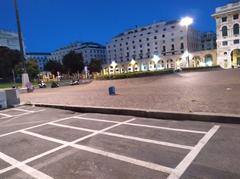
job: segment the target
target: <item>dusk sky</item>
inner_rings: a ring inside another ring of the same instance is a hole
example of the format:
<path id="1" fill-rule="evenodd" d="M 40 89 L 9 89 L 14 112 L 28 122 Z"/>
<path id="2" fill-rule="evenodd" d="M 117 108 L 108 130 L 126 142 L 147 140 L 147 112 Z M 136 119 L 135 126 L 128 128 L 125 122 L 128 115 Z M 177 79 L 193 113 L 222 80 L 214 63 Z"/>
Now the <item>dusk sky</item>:
<path id="1" fill-rule="evenodd" d="M 168 1 L 160 0 L 18 0 L 22 27 L 27 52 L 50 52 L 58 48 L 75 41 L 93 41 L 105 44 L 111 40 L 111 38 L 119 33 L 137 25 L 139 26 L 148 24 L 162 20 L 171 20 L 178 19 L 185 16 L 192 16 L 194 19 L 194 27 L 199 30 L 204 31 L 215 31 L 215 21 L 211 16 L 214 12 L 216 7 L 224 5 L 230 1 L 228 0 L 172 0 Z M 14 12 L 13 0 L 0 0 L 0 29 L 16 31 L 15 10 Z"/>

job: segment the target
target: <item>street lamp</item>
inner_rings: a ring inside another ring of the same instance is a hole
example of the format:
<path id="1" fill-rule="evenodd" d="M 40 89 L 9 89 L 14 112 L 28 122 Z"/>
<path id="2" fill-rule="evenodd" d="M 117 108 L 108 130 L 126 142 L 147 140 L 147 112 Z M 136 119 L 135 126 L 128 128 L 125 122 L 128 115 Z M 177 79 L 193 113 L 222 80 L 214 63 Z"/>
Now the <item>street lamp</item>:
<path id="1" fill-rule="evenodd" d="M 157 72 L 157 63 L 159 62 L 160 58 L 158 55 L 154 55 L 152 59 L 152 60 L 155 64 L 156 65 L 156 69 L 155 69 Z"/>
<path id="2" fill-rule="evenodd" d="M 132 67 L 132 71 L 134 72 L 135 71 L 134 66 L 136 63 L 136 62 L 133 58 L 130 63 Z"/>
<path id="3" fill-rule="evenodd" d="M 22 75 L 22 87 L 24 88 L 27 86 L 25 85 L 29 83 L 29 77 L 27 73 L 26 68 L 24 53 L 23 46 L 22 34 L 21 30 L 20 19 L 19 13 L 17 0 L 14 0 L 14 3 L 16 15 L 16 19 L 18 32 L 18 36 L 20 49 L 20 56 L 22 63 L 23 61 L 23 65 L 24 73 Z"/>
<path id="4" fill-rule="evenodd" d="M 189 51 L 188 46 L 188 30 L 189 24 L 190 26 L 193 22 L 193 18 L 189 17 L 185 17 L 180 20 L 180 25 L 186 27 L 186 31 L 187 37 L 186 35 L 187 41 L 187 46 L 186 50 L 187 54 L 189 54 L 188 51 Z M 189 67 L 189 55 L 186 57 L 187 61 L 187 67 Z"/>
<path id="5" fill-rule="evenodd" d="M 114 61 L 113 60 L 110 66 L 114 67 L 113 68 L 113 72 L 115 75 L 115 69 L 117 65 L 118 64 Z"/>

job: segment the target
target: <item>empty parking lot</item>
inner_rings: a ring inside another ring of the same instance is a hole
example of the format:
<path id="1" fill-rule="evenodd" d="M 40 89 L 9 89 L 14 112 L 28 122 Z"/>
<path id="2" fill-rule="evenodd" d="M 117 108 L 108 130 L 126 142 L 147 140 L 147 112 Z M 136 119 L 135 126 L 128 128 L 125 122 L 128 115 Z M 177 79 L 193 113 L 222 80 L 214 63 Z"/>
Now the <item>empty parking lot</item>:
<path id="1" fill-rule="evenodd" d="M 239 125 L 209 123 L 138 118 L 133 116 L 122 116 L 114 115 L 77 113 L 69 111 L 28 106 L 22 106 L 16 108 L 0 111 L 0 179 L 11 178 L 15 179 L 24 178 L 35 178 L 44 179 L 57 178 L 61 179 L 84 178 L 99 178 L 104 179 L 121 178 L 236 178 L 240 178 L 240 173 L 239 169 L 240 143 Z"/>

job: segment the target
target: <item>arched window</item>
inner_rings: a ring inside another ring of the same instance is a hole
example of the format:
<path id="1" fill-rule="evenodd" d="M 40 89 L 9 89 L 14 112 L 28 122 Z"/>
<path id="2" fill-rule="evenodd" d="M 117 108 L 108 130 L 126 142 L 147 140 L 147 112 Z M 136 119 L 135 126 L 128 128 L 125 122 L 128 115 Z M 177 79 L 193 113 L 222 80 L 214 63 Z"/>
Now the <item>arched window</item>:
<path id="1" fill-rule="evenodd" d="M 222 27 L 222 36 L 224 37 L 228 36 L 228 31 L 227 26 L 223 26 L 225 27 Z"/>
<path id="2" fill-rule="evenodd" d="M 239 35 L 239 24 L 234 24 L 233 29 L 233 34 L 235 35 Z"/>

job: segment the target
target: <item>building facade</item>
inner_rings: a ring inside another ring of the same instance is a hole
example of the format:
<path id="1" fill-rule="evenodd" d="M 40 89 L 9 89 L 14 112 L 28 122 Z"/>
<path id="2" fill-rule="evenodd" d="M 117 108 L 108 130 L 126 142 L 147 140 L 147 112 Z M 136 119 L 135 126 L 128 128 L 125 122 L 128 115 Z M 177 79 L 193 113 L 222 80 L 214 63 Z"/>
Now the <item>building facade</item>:
<path id="1" fill-rule="evenodd" d="M 201 35 L 201 50 L 209 50 L 216 49 L 217 46 L 216 41 L 216 33 L 214 32 L 203 32 Z"/>
<path id="2" fill-rule="evenodd" d="M 220 67 L 226 68 L 239 67 L 240 65 L 240 12 L 240 1 L 235 1 L 224 6 L 216 8 L 215 14 L 211 15 L 216 19 L 217 42 L 217 52 L 218 64 L 222 66 Z"/>
<path id="3" fill-rule="evenodd" d="M 86 42 L 82 43 L 80 42 L 77 42 L 73 43 L 64 47 L 60 48 L 53 52 L 51 54 L 48 58 L 50 60 L 55 60 L 60 62 L 61 63 L 64 56 L 68 54 L 69 52 L 74 51 L 75 53 L 82 54 L 84 61 L 85 64 L 89 64 L 90 63 L 92 59 L 96 59 L 100 60 L 104 63 L 106 63 L 106 50 L 105 46 L 102 45 L 97 43 L 91 42 Z"/>
<path id="4" fill-rule="evenodd" d="M 151 71 L 172 68 L 176 69 L 186 67 L 190 67 L 211 66 L 217 64 L 216 57 L 216 34 L 211 32 L 203 33 L 193 29 L 190 25 L 188 29 L 180 25 L 179 21 L 171 21 L 167 22 L 162 22 L 156 23 L 142 27 L 132 29 L 122 33 L 112 39 L 112 40 L 107 46 L 107 57 L 108 65 L 105 65 L 103 70 L 104 74 L 123 73 L 137 71 Z"/>
<path id="5" fill-rule="evenodd" d="M 40 71 L 44 71 L 44 67 L 47 62 L 48 62 L 48 58 L 50 57 L 51 53 L 47 53 L 37 52 L 37 53 L 35 52 L 33 53 L 26 53 L 26 55 L 25 56 L 27 60 L 33 59 L 37 61 L 38 65 Z"/>
<path id="6" fill-rule="evenodd" d="M 15 50 L 20 50 L 18 35 L 17 33 L 8 31 L 0 30 L 0 46 L 8 47 L 9 48 Z"/>
<path id="7" fill-rule="evenodd" d="M 189 52 L 200 50 L 201 46 L 201 33 L 195 30 L 191 26 L 187 31 L 185 27 L 179 25 L 179 21 L 171 21 L 167 22 L 161 22 L 149 25 L 142 27 L 131 29 L 116 36 L 112 40 L 107 46 L 107 59 L 109 64 L 113 61 L 118 62 L 128 62 L 132 60 L 132 59 L 137 60 L 149 59 L 156 55 L 160 57 L 164 57 L 178 55 L 183 55 L 187 48 Z"/>

